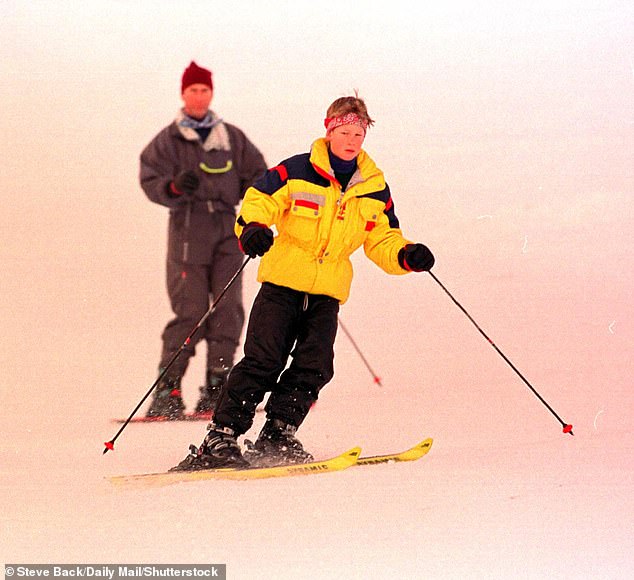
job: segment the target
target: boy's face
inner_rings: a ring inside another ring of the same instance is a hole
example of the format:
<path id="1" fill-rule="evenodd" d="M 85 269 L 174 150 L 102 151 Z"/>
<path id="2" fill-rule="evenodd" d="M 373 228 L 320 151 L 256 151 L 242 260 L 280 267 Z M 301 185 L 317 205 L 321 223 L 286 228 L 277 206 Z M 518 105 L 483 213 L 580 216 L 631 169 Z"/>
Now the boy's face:
<path id="1" fill-rule="evenodd" d="M 200 119 L 205 116 L 209 108 L 213 96 L 213 92 L 211 88 L 204 84 L 197 83 L 188 86 L 182 93 L 182 98 L 184 105 L 184 112 L 189 116 Z"/>
<path id="2" fill-rule="evenodd" d="M 355 158 L 359 153 L 363 144 L 365 136 L 365 131 L 359 126 L 355 124 L 349 124 L 340 126 L 332 130 L 326 137 L 326 141 L 330 143 L 330 148 L 333 154 L 344 160 L 349 161 Z"/>

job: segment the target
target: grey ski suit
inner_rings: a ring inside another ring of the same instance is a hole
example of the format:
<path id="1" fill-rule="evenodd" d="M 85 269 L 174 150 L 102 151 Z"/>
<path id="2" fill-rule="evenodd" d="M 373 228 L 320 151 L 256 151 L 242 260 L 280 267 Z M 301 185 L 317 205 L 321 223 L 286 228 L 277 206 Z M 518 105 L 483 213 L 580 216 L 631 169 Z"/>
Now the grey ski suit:
<path id="1" fill-rule="evenodd" d="M 235 211 L 247 188 L 267 170 L 263 156 L 239 128 L 214 117 L 216 122 L 205 141 L 201 142 L 196 130 L 178 125 L 184 116 L 181 111 L 176 120 L 159 132 L 140 155 L 140 183 L 149 200 L 169 208 L 167 264 L 167 290 L 175 318 L 168 322 L 162 335 L 163 343 L 160 366 L 165 366 L 209 308 L 210 303 L 219 293 L 242 263 L 243 256 L 234 233 Z M 185 372 L 197 342 L 203 338 L 208 342 L 207 369 L 231 367 L 244 322 L 241 281 L 237 279 L 199 332 L 170 369 L 169 377 L 180 378 Z M 200 179 L 200 186 L 193 195 L 173 196 L 168 187 L 178 173 L 184 170 L 194 170 Z"/>

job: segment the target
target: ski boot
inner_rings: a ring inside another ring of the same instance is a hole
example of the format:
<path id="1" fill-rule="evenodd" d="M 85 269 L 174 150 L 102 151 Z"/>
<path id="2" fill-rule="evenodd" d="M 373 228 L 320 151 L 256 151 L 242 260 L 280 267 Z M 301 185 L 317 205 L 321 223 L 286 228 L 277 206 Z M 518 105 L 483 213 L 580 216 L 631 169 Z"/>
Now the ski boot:
<path id="1" fill-rule="evenodd" d="M 163 378 L 156 388 L 153 400 L 145 416 L 149 418 L 172 420 L 178 420 L 183 418 L 185 407 L 182 397 L 180 382 L 180 378 L 174 379 L 169 379 Z"/>
<path id="2" fill-rule="evenodd" d="M 295 436 L 298 427 L 290 425 L 279 419 L 268 419 L 261 431 L 255 443 L 245 441 L 246 448 L 245 457 L 251 465 L 259 467 L 267 467 L 279 465 L 308 463 L 314 461 L 314 457 L 304 449 L 301 443 Z"/>
<path id="3" fill-rule="evenodd" d="M 208 432 L 200 447 L 190 445 L 190 455 L 169 471 L 195 471 L 208 469 L 231 468 L 246 468 L 250 465 L 243 457 L 233 429 L 220 427 L 210 423 Z"/>
<path id="4" fill-rule="evenodd" d="M 198 414 L 213 414 L 219 397 L 221 388 L 225 383 L 230 369 L 223 367 L 217 368 L 207 369 L 207 378 L 206 385 L 200 387 L 200 396 L 195 411 Z"/>

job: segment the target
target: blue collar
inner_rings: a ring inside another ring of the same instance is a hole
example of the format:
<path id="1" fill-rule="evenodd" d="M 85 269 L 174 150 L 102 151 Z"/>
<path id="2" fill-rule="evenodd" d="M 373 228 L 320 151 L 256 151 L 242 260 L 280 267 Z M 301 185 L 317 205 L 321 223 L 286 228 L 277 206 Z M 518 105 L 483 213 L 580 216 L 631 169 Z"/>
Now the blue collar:
<path id="1" fill-rule="evenodd" d="M 344 160 L 333 154 L 329 148 L 328 153 L 331 167 L 336 174 L 345 174 L 352 175 L 357 168 L 357 159 L 356 157 L 349 161 Z"/>

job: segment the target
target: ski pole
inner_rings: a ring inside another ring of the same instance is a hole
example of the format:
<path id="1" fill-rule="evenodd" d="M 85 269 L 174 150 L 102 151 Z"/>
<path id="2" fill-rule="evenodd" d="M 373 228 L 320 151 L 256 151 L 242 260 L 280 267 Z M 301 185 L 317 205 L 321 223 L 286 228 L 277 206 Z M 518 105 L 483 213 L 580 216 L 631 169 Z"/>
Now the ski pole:
<path id="1" fill-rule="evenodd" d="M 343 322 L 339 316 L 339 325 L 342 329 L 352 344 L 356 351 L 359 355 L 366 367 L 369 371 L 373 377 L 374 383 L 381 387 L 383 386 L 380 379 L 374 371 L 360 349 L 343 323 Z"/>
<path id="2" fill-rule="evenodd" d="M 528 387 L 540 401 L 561 424 L 563 427 L 563 433 L 567 433 L 574 435 L 572 429 L 572 425 L 565 422 L 561 418 L 515 366 L 487 335 L 466 310 L 454 297 L 432 272 L 427 271 L 434 280 L 444 291 L 449 297 L 467 317 L 473 324 L 484 338 L 485 338 L 504 360 Z"/>
<path id="3" fill-rule="evenodd" d="M 115 435 L 110 441 L 105 442 L 105 447 L 103 454 L 114 449 L 114 443 L 126 427 L 145 401 L 164 377 L 186 347 L 190 344 L 192 339 L 195 334 L 202 326 L 214 310 L 220 301 L 242 272 L 251 258 L 247 257 L 211 305 L 207 311 L 193 329 L 182 344 L 159 374 L 157 378 Z"/>

